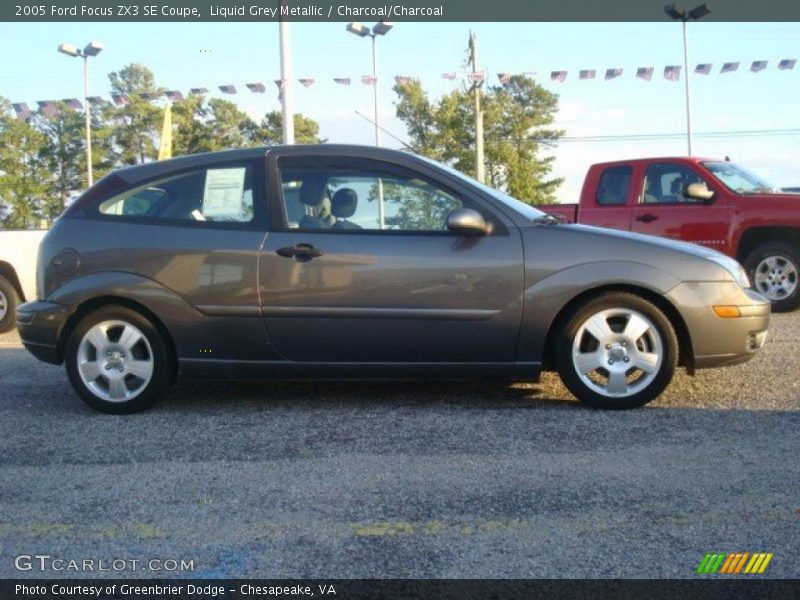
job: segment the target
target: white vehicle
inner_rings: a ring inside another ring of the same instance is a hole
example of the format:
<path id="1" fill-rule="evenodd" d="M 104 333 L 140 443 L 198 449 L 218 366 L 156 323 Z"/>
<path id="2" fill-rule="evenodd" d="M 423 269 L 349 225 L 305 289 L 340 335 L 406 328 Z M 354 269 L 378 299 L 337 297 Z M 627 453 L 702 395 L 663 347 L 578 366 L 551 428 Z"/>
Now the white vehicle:
<path id="1" fill-rule="evenodd" d="M 36 299 L 36 264 L 39 245 L 47 230 L 34 230 L 8 231 L 0 230 L 0 334 L 9 331 L 15 327 L 16 314 L 16 307 L 22 302 Z"/>

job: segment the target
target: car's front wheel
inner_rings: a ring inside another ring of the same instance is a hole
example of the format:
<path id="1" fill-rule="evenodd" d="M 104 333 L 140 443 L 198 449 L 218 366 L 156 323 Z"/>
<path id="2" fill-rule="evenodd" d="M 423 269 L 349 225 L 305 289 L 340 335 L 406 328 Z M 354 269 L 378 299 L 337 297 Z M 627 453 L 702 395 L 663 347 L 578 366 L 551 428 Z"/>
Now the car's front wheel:
<path id="1" fill-rule="evenodd" d="M 166 394 L 174 381 L 175 373 L 174 363 L 170 347 L 164 337 L 150 321 L 140 314 L 128 308 L 120 306 L 105 306 L 89 314 L 80 321 L 68 338 L 65 355 L 66 370 L 71 384 L 80 397 L 91 407 L 104 413 L 125 414 L 145 410 Z"/>
<path id="2" fill-rule="evenodd" d="M 641 297 L 627 293 L 606 293 L 587 300 L 572 310 L 567 317 L 557 342 L 556 356 L 559 375 L 570 392 L 583 403 L 596 408 L 611 409 L 627 409 L 641 406 L 657 398 L 671 382 L 676 368 L 678 352 L 677 338 L 671 323 L 659 308 Z"/>

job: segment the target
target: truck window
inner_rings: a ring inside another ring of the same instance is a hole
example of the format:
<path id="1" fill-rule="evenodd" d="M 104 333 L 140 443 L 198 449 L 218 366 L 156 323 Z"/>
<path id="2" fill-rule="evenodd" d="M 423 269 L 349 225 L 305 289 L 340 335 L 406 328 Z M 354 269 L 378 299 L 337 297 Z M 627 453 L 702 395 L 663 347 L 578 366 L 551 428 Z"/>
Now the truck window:
<path id="1" fill-rule="evenodd" d="M 622 166 L 618 167 L 611 167 L 604 170 L 600 178 L 597 191 L 596 200 L 599 205 L 606 205 L 617 206 L 626 204 L 628 198 L 632 176 L 632 167 L 628 166 Z"/>
<path id="2" fill-rule="evenodd" d="M 648 204 L 664 203 L 668 204 L 675 203 L 696 203 L 701 201 L 686 197 L 684 193 L 687 186 L 692 183 L 702 183 L 703 181 L 699 175 L 691 169 L 682 165 L 663 163 L 657 163 L 649 166 L 646 173 L 644 186 L 643 203 Z"/>

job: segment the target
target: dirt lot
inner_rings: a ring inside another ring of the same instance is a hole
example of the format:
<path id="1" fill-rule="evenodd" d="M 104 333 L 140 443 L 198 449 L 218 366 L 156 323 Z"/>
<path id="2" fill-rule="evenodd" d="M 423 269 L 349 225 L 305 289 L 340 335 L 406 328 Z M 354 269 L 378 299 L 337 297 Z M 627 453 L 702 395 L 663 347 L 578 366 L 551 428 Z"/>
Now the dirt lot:
<path id="1" fill-rule="evenodd" d="M 800 549 L 800 314 L 775 316 L 766 349 L 748 365 L 677 378 L 668 393 L 649 408 L 619 413 L 586 410 L 573 401 L 553 375 L 538 384 L 507 386 L 491 384 L 179 384 L 168 401 L 145 414 L 118 418 L 93 413 L 73 395 L 62 369 L 38 363 L 21 348 L 16 335 L 0 336 L 0 577 L 16 576 L 14 556 L 35 553 L 66 559 L 193 559 L 195 570 L 185 573 L 136 569 L 115 574 L 123 576 L 396 577 L 692 577 L 705 552 L 775 552 L 766 576 L 798 578 Z M 65 575 L 51 571 L 27 575 Z"/>

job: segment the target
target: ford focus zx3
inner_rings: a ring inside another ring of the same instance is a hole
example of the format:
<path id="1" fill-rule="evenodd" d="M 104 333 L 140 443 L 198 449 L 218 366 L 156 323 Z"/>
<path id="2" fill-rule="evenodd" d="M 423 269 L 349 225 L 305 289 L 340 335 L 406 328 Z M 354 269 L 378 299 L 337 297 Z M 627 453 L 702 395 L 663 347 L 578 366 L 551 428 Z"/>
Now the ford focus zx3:
<path id="1" fill-rule="evenodd" d="M 566 224 L 444 166 L 406 152 L 348 146 L 323 145 L 249 149 L 190 156 L 125 168 L 104 177 L 69 208 L 42 241 L 38 266 L 38 299 L 18 307 L 18 327 L 26 348 L 45 363 L 64 364 L 73 389 L 89 405 L 104 412 L 125 413 L 142 410 L 166 394 L 177 377 L 228 379 L 439 379 L 484 378 L 532 381 L 544 370 L 556 370 L 571 393 L 592 407 L 615 409 L 638 407 L 660 396 L 679 365 L 689 370 L 737 364 L 750 359 L 765 342 L 771 304 L 752 290 L 742 266 L 724 255 L 697 246 L 618 231 Z"/>

